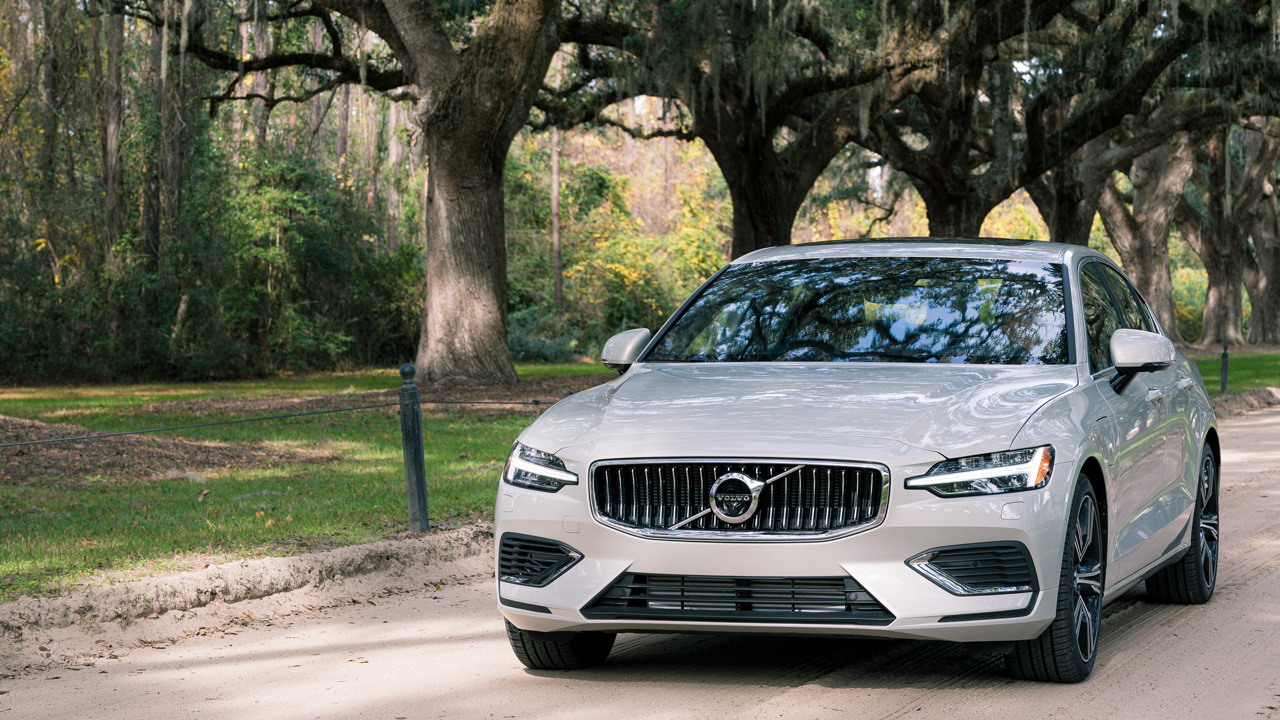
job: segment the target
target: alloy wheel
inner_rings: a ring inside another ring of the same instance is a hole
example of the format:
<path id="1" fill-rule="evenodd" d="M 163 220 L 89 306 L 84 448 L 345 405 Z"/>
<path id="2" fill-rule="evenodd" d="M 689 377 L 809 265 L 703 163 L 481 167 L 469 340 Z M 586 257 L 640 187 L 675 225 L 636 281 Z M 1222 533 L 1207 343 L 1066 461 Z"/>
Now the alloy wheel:
<path id="1" fill-rule="evenodd" d="M 1206 452 L 1200 470 L 1199 480 L 1201 501 L 1199 505 L 1200 516 L 1198 542 L 1201 565 L 1205 587 L 1211 591 L 1215 585 L 1218 562 L 1219 540 L 1219 524 L 1217 486 L 1217 471 L 1212 454 Z"/>
<path id="2" fill-rule="evenodd" d="M 1102 587 L 1102 560 L 1100 519 L 1096 502 L 1090 493 L 1084 496 L 1078 511 L 1074 528 L 1073 557 L 1073 626 L 1081 661 L 1087 663 L 1091 661 L 1096 651 L 1100 622 Z"/>

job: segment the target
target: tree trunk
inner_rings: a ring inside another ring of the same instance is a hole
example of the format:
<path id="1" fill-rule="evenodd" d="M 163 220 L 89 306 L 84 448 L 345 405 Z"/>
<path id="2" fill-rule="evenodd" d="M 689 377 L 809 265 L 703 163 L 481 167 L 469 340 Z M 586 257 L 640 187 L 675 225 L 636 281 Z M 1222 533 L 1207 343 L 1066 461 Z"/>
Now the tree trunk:
<path id="1" fill-rule="evenodd" d="M 1273 189 L 1261 204 L 1260 212 L 1252 233 L 1255 260 L 1246 267 L 1245 282 L 1251 304 L 1251 317 L 1247 341 L 1252 344 L 1280 344 L 1280 208 Z"/>
<path id="2" fill-rule="evenodd" d="M 1205 264 L 1208 277 L 1202 332 L 1197 344 L 1201 345 L 1216 346 L 1220 344 L 1239 345 L 1245 342 L 1242 329 L 1243 315 L 1243 301 L 1244 253 L 1228 240 L 1217 238 L 1211 233 L 1207 233 L 1203 238 L 1208 250 Z"/>
<path id="3" fill-rule="evenodd" d="M 401 244 L 399 221 L 403 209 L 402 187 L 409 174 L 406 167 L 408 158 L 408 148 L 403 140 L 401 129 L 407 120 L 406 108 L 401 103 L 392 101 L 389 106 L 387 164 L 389 171 L 386 185 L 387 211 L 387 243 L 389 248 L 393 250 Z"/>
<path id="4" fill-rule="evenodd" d="M 466 55 L 458 60 L 449 82 L 439 93 L 420 102 L 417 117 L 427 149 L 429 167 L 426 221 L 426 302 L 417 358 L 420 377 L 434 383 L 511 384 L 517 380 L 507 341 L 506 304 L 506 251 L 503 204 L 504 169 L 510 144 L 523 125 L 559 43 L 554 23 L 559 5 L 551 0 L 507 0 L 494 4 L 489 19 L 478 28 Z M 414 37 L 413 43 L 425 56 L 437 37 Z M 392 14 L 415 11 L 416 6 L 396 4 Z M 429 73 L 440 69 L 419 63 L 420 72 Z M 424 74 L 418 85 L 432 86 Z"/>
<path id="5" fill-rule="evenodd" d="M 332 100 L 332 92 L 327 92 L 322 95 L 314 96 L 309 102 L 309 148 L 313 148 L 317 137 L 322 127 L 325 115 Z M 319 55 L 324 53 L 326 40 L 322 26 L 316 22 L 311 24 L 311 44 L 313 52 Z M 321 82 L 320 78 L 314 78 L 310 83 L 312 91 L 320 86 Z"/>
<path id="6" fill-rule="evenodd" d="M 1105 227 L 1127 273 L 1149 304 L 1159 323 L 1175 341 L 1181 341 L 1177 331 L 1168 248 L 1169 232 L 1185 186 L 1193 173 L 1194 147 L 1188 132 L 1179 132 L 1164 146 L 1143 154 L 1134 161 L 1129 171 L 1134 193 L 1132 213 L 1127 207 L 1111 180 L 1106 181 L 1098 206 Z"/>
<path id="7" fill-rule="evenodd" d="M 347 180 L 347 158 L 349 137 L 351 106 L 350 96 L 351 86 L 344 83 L 339 90 L 339 111 L 337 134 L 335 147 L 339 168 L 338 174 L 341 184 L 345 184 Z"/>
<path id="8" fill-rule="evenodd" d="M 552 268 L 554 283 L 553 301 L 557 312 L 563 312 L 563 281 L 561 243 L 560 204 L 560 136 L 558 127 L 553 126 L 550 130 L 551 186 Z"/>
<path id="9" fill-rule="evenodd" d="M 1255 129 L 1246 130 L 1246 149 L 1252 164 L 1257 166 L 1258 177 L 1251 177 L 1247 167 L 1245 180 L 1260 183 L 1251 230 L 1253 252 L 1246 252 L 1245 285 L 1251 301 L 1251 316 L 1247 341 L 1253 344 L 1280 344 L 1280 202 L 1276 194 L 1276 165 L 1280 158 L 1280 138 L 1275 137 L 1280 128 L 1280 119 L 1268 118 L 1263 133 Z"/>
<path id="10" fill-rule="evenodd" d="M 252 81 L 253 93 L 261 97 L 253 101 L 254 112 L 253 117 L 256 147 L 260 150 L 265 146 L 271 108 L 266 100 L 274 95 L 270 72 L 254 72 Z M 270 30 L 267 18 L 270 11 L 266 0 L 257 0 L 252 3 L 253 13 L 253 33 L 254 55 L 258 57 L 266 57 L 272 54 Z"/>
<path id="11" fill-rule="evenodd" d="M 167 27 L 153 29 L 152 46 L 150 50 L 150 64 L 152 103 L 155 110 L 147 120 L 154 125 L 145 160 L 145 177 L 139 221 L 139 233 L 143 242 L 144 269 L 151 275 L 158 273 L 161 241 L 161 173 L 164 162 L 163 141 L 163 109 L 165 105 L 165 76 L 167 68 L 163 55 L 167 34 Z"/>
<path id="12" fill-rule="evenodd" d="M 40 68 L 40 144 L 37 157 L 40 194 L 38 201 L 45 239 L 45 246 L 49 248 L 55 278 L 60 284 L 61 272 L 55 249 L 61 247 L 55 210 L 57 206 L 57 187 L 55 165 L 59 125 L 58 114 L 58 78 L 55 18 L 59 13 L 52 5 L 54 0 L 43 0 L 41 7 L 45 46 Z"/>
<path id="13" fill-rule="evenodd" d="M 244 123 L 246 110 L 242 103 L 232 103 L 232 138 L 231 161 L 233 173 L 238 173 L 241 162 L 242 144 L 245 133 Z M 242 63 L 245 58 L 250 57 L 251 45 L 250 40 L 251 36 L 250 25 L 246 22 L 237 22 L 237 29 L 239 44 L 239 57 Z M 237 13 L 243 17 L 247 14 L 249 6 L 247 0 L 237 0 Z"/>
<path id="14" fill-rule="evenodd" d="M 733 209 L 731 259 L 735 259 L 753 251 L 765 248 L 786 245 L 791 242 L 791 233 L 800 205 L 790 199 L 779 173 L 762 170 L 758 172 L 748 171 L 737 175 L 731 179 L 727 177 Z"/>
<path id="15" fill-rule="evenodd" d="M 981 225 L 994 206 L 976 200 L 971 192 L 967 197 L 960 198 L 935 190 L 913 178 L 913 183 L 922 197 L 925 204 L 930 236 L 938 238 L 978 238 L 981 234 Z"/>
<path id="16" fill-rule="evenodd" d="M 452 149 L 457 145 L 433 134 L 427 136 L 430 168 L 427 204 L 427 242 L 426 305 L 423 331 L 419 342 L 418 363 L 428 382 L 456 384 L 511 384 L 517 380 L 506 341 L 506 260 L 503 203 L 503 169 Z"/>
<path id="17" fill-rule="evenodd" d="M 1202 219 L 1184 205 L 1179 214 L 1180 222 L 1186 220 L 1191 232 L 1183 234 L 1199 255 L 1206 269 L 1209 285 L 1206 295 L 1204 324 L 1199 344 L 1243 344 L 1243 287 L 1246 272 L 1259 270 L 1258 261 L 1251 257 L 1249 235 L 1258 225 L 1259 217 L 1266 218 L 1265 197 L 1271 188 L 1268 182 L 1280 157 L 1280 118 L 1248 118 L 1249 129 L 1245 130 L 1245 163 L 1241 171 L 1229 160 L 1228 145 L 1231 129 L 1230 124 L 1211 136 L 1203 148 L 1207 173 L 1201 185 L 1208 216 Z M 1260 279 L 1255 277 L 1255 284 L 1261 292 Z"/>
<path id="18" fill-rule="evenodd" d="M 123 34 L 124 16 L 119 12 L 112 12 L 107 19 L 107 62 L 105 82 L 104 112 L 103 181 L 105 192 L 105 231 L 106 257 L 108 266 L 112 265 L 116 246 L 123 234 L 124 211 L 124 182 L 121 146 L 121 136 L 123 119 L 121 55 L 123 51 Z"/>
<path id="19" fill-rule="evenodd" d="M 728 187 L 732 204 L 732 240 L 730 258 L 734 259 L 760 249 L 790 244 L 792 229 L 801 204 L 818 177 L 809 172 L 797 172 L 786 164 L 774 149 L 772 140 L 751 124 L 738 125 L 728 111 L 708 109 L 702 112 L 713 116 L 717 128 L 698 131 L 698 136 L 704 141 L 720 169 Z M 755 112 L 744 112 L 747 119 L 754 120 Z"/>
<path id="20" fill-rule="evenodd" d="M 1243 343 L 1243 280 L 1245 264 L 1245 238 L 1238 233 L 1238 224 L 1233 216 L 1237 210 L 1230 185 L 1233 173 L 1228 166 L 1227 144 L 1230 128 L 1226 127 L 1212 137 L 1206 145 L 1209 160 L 1208 181 L 1208 202 L 1210 225 L 1200 234 L 1201 258 L 1208 276 L 1208 287 L 1206 295 L 1202 332 L 1197 344 L 1216 346 L 1220 344 L 1238 345 Z"/>
<path id="21" fill-rule="evenodd" d="M 1093 139 L 1040 180 L 1028 184 L 1027 189 L 1049 230 L 1050 241 L 1087 247 L 1105 183 L 1111 169 L 1099 167 L 1097 159 L 1101 158 L 1109 143 L 1107 135 Z"/>

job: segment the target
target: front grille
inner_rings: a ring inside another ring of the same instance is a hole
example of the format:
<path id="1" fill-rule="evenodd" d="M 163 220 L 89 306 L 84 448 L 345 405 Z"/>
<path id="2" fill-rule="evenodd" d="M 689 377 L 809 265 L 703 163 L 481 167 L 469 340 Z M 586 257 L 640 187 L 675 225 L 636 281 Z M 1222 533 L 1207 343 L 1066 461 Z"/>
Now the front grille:
<path id="1" fill-rule="evenodd" d="M 888 625 L 895 617 L 852 577 L 742 578 L 625 573 L 581 612 L 590 619 L 615 620 L 621 619 L 734 622 L 826 623 L 873 625 Z"/>
<path id="2" fill-rule="evenodd" d="M 564 544 L 540 538 L 509 533 L 502 536 L 498 553 L 498 574 L 502 581 L 538 587 L 545 586 L 582 558 L 582 554 Z"/>
<path id="3" fill-rule="evenodd" d="M 935 548 L 911 559 L 909 564 L 953 593 L 965 595 L 1010 592 L 1025 592 L 1038 590 L 1038 585 L 1029 551 L 1022 543 L 1004 542 Z"/>
<path id="4" fill-rule="evenodd" d="M 763 482 L 801 463 L 805 467 L 763 488 L 755 514 L 740 524 L 727 523 L 709 512 L 676 531 L 720 531 L 727 534 L 752 532 L 798 534 L 817 534 L 870 524 L 880 516 L 886 479 L 879 467 L 795 462 L 756 462 L 673 461 L 665 462 L 599 464 L 593 474 L 593 501 L 597 515 L 618 525 L 643 530 L 663 530 L 709 509 L 709 490 L 718 478 L 727 473 L 740 472 Z"/>

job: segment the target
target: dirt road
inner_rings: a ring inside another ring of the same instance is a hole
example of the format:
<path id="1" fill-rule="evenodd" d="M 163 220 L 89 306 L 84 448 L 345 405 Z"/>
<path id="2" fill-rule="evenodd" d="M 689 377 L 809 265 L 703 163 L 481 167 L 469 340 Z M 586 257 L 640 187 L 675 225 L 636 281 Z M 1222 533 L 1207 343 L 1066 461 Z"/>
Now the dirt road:
<path id="1" fill-rule="evenodd" d="M 775 639 L 710 636 L 621 636 L 606 666 L 573 674 L 528 672 L 509 651 L 488 579 L 273 620 L 275 624 L 193 638 L 75 669 L 60 669 L 0 682 L 0 720 L 36 718 L 436 718 L 1018 718 L 1280 718 L 1280 408 L 1224 421 L 1223 542 L 1218 592 L 1207 606 L 1177 607 L 1148 604 L 1139 588 L 1106 609 L 1099 663 L 1090 681 L 1070 687 L 1011 681 L 1003 674 L 1001 659 L 943 643 Z"/>

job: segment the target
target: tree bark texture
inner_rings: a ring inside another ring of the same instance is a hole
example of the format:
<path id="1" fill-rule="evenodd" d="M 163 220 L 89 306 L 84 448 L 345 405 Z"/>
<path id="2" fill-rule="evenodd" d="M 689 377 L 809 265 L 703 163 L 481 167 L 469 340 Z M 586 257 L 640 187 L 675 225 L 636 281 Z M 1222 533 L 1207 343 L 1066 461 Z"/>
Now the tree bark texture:
<path id="1" fill-rule="evenodd" d="M 1097 213 L 1104 186 L 1110 171 L 1117 168 L 1102 167 L 1100 161 L 1110 141 L 1105 135 L 1090 141 L 1056 168 L 1037 181 L 1028 184 L 1026 188 L 1048 226 L 1051 241 L 1080 246 L 1088 246 L 1094 219 Z"/>
<path id="2" fill-rule="evenodd" d="M 704 83 L 712 78 L 695 76 L 678 94 L 693 115 L 693 133 L 706 144 L 728 185 L 733 211 L 731 260 L 759 249 L 790 244 L 793 224 L 804 200 L 823 171 L 849 140 L 855 130 L 848 109 L 840 102 L 834 102 L 801 133 L 779 150 L 774 141 L 779 129 L 774 123 L 780 117 L 768 111 L 762 112 L 757 102 L 729 71 L 722 70 L 720 92 L 712 94 Z"/>
<path id="3" fill-rule="evenodd" d="M 550 131 L 551 185 L 552 267 L 554 283 L 553 301 L 557 311 L 563 312 L 563 282 L 561 240 L 560 207 L 560 135 L 558 127 L 553 126 Z"/>
<path id="4" fill-rule="evenodd" d="M 1251 231 L 1252 252 L 1246 254 L 1245 285 L 1251 303 L 1251 314 L 1247 341 L 1252 344 L 1280 344 L 1280 203 L 1276 191 L 1276 165 L 1280 158 L 1280 118 L 1268 118 L 1265 122 L 1245 131 L 1247 155 L 1254 159 L 1261 176 L 1253 180 L 1261 184 Z"/>
<path id="5" fill-rule="evenodd" d="M 260 149 L 265 146 L 271 108 L 267 101 L 275 94 L 271 74 L 267 72 L 254 72 L 252 84 L 253 93 L 260 97 L 253 101 L 253 119 L 256 147 Z M 265 57 L 271 54 L 271 39 L 270 26 L 267 19 L 270 9 L 265 0 L 251 1 L 253 22 L 252 28 L 254 55 L 258 57 Z"/>
<path id="6" fill-rule="evenodd" d="M 345 183 L 347 179 L 348 147 L 349 142 L 351 107 L 351 85 L 345 84 L 339 89 L 338 112 L 338 123 L 335 150 L 339 166 L 339 177 L 341 182 Z"/>
<path id="7" fill-rule="evenodd" d="M 1178 333 L 1172 293 L 1172 281 L 1168 248 L 1169 233 L 1186 184 L 1194 170 L 1194 145 L 1189 133 L 1179 132 L 1166 145 L 1143 154 L 1134 161 L 1128 173 L 1133 187 L 1132 210 L 1127 206 L 1111 178 L 1104 184 L 1099 203 L 1099 210 L 1106 230 L 1128 275 L 1146 299 L 1161 326 L 1175 341 L 1182 342 Z"/>
<path id="8" fill-rule="evenodd" d="M 61 247 L 55 210 L 56 184 L 55 162 L 59 129 L 58 111 L 59 96 L 56 40 L 58 36 L 57 27 L 58 10 L 53 7 L 53 0 L 44 0 L 41 4 L 42 19 L 46 40 L 40 71 L 40 128 L 41 136 L 37 159 L 37 168 L 40 179 L 40 197 L 38 201 L 46 245 L 50 249 L 55 277 L 60 279 L 60 265 L 55 248 Z"/>
<path id="9" fill-rule="evenodd" d="M 122 237 L 124 217 L 124 178 L 121 145 L 121 135 L 123 122 L 121 57 L 123 50 L 123 33 L 124 15 L 119 12 L 113 12 L 107 16 L 107 61 L 104 94 L 104 114 L 103 179 L 105 194 L 105 236 L 107 264 L 112 266 L 115 247 Z"/>
<path id="10" fill-rule="evenodd" d="M 1274 174 L 1266 191 L 1266 196 L 1260 205 L 1258 217 L 1253 228 L 1254 262 L 1246 267 L 1245 280 L 1251 303 L 1251 316 L 1247 341 L 1252 344 L 1280 344 L 1280 203 L 1276 198 Z"/>
<path id="11" fill-rule="evenodd" d="M 139 231 L 142 241 L 145 270 L 152 275 L 158 272 L 161 240 L 161 175 L 164 162 L 163 143 L 163 109 L 165 102 L 164 76 L 167 72 L 167 63 L 163 63 L 163 49 L 167 39 L 167 28 L 153 28 L 153 34 L 149 69 L 154 113 L 148 120 L 152 125 L 144 166 L 145 176 L 139 220 Z"/>
<path id="12" fill-rule="evenodd" d="M 1243 302 L 1245 273 L 1252 262 L 1249 237 L 1259 216 L 1259 211 L 1270 177 L 1280 158 L 1280 119 L 1251 118 L 1249 122 L 1256 127 L 1265 128 L 1266 132 L 1246 131 L 1244 166 L 1237 170 L 1228 153 L 1231 125 L 1212 135 L 1203 147 L 1204 162 L 1203 195 L 1207 211 L 1203 218 L 1192 212 L 1180 212 L 1180 220 L 1185 220 L 1191 233 L 1183 233 L 1204 264 L 1208 278 L 1202 333 L 1198 345 L 1241 344 L 1245 342 L 1243 330 Z"/>
<path id="13" fill-rule="evenodd" d="M 418 120 L 426 142 L 429 170 L 426 222 L 427 249 L 426 304 L 417 357 L 420 375 L 430 382 L 500 384 L 517 381 L 506 338 L 506 257 L 503 212 L 503 171 L 510 144 L 523 124 L 557 47 L 554 23 L 558 6 L 553 0 L 498 0 L 478 28 L 465 55 L 446 54 L 454 60 L 453 71 L 443 84 L 438 83 L 442 63 L 429 63 L 441 53 L 440 38 L 418 14 L 434 12 L 431 7 L 398 0 L 388 0 L 387 8 L 413 58 L 419 87 L 434 88 L 419 104 Z"/>
<path id="14" fill-rule="evenodd" d="M 242 145 L 245 134 L 245 118 L 246 110 L 241 103 L 232 103 L 232 139 L 231 162 L 233 173 L 238 172 L 241 162 Z M 251 54 L 251 31 L 249 23 L 238 20 L 237 25 L 239 48 L 237 59 L 241 62 Z M 236 10 L 241 17 L 247 15 L 249 5 L 247 0 L 238 0 Z"/>

